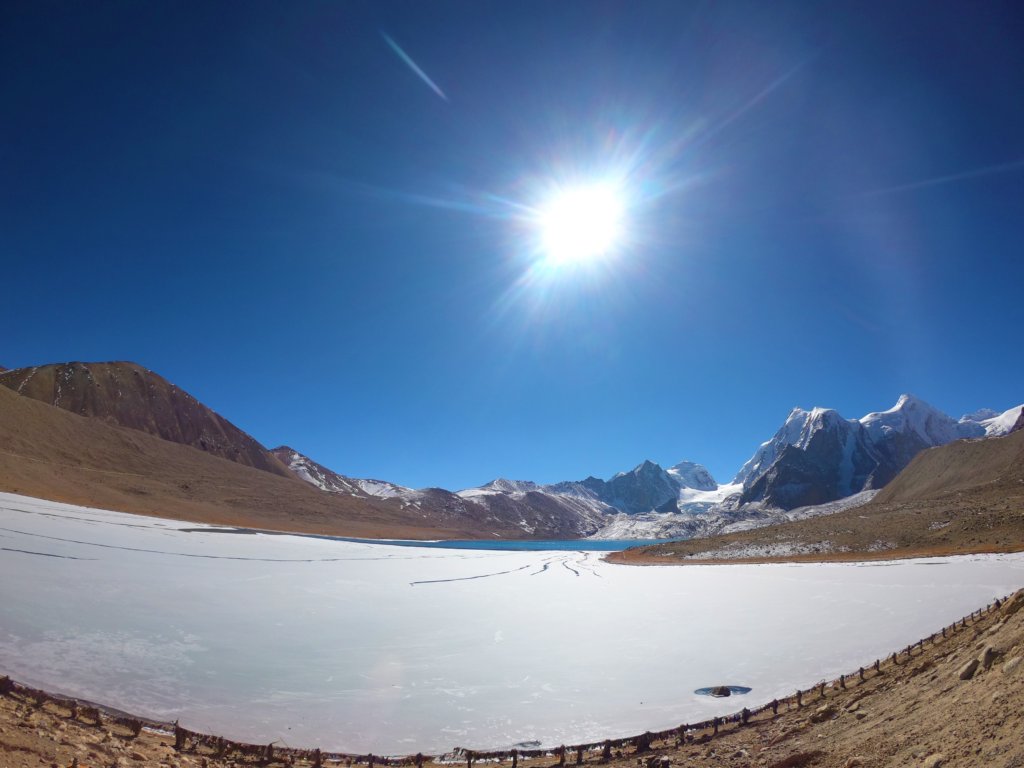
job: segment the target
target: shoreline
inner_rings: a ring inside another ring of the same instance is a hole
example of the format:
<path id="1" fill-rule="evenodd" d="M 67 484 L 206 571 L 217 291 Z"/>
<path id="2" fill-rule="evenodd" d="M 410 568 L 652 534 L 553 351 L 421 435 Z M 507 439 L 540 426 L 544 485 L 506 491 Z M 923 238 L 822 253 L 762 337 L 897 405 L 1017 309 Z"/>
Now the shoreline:
<path id="1" fill-rule="evenodd" d="M 585 546 L 564 551 L 580 551 L 607 552 L 602 559 L 612 564 L 646 566 L 741 565 L 801 563 L 877 562 L 962 555 L 1009 554 L 1024 552 L 1024 537 L 1015 543 L 944 544 L 875 550 L 857 550 L 743 557 L 701 557 L 699 551 L 691 555 L 634 553 L 638 549 L 649 550 L 652 546 L 669 547 L 676 544 L 684 548 L 706 541 L 708 548 L 719 546 L 720 536 L 689 539 L 667 539 L 655 545 L 649 540 L 636 539 L 637 545 L 618 550 L 591 549 Z M 172 521 L 200 526 L 197 530 L 228 535 L 294 536 L 365 543 L 373 545 L 442 548 L 446 542 L 461 541 L 485 543 L 554 541 L 550 539 L 536 539 L 480 537 L 437 538 L 444 531 L 434 530 L 430 538 L 385 536 L 377 537 L 335 532 L 323 527 L 298 525 L 282 528 L 261 527 L 237 519 L 229 522 L 202 520 L 192 515 L 178 516 L 174 513 L 155 510 L 146 512 L 116 509 L 24 494 L 6 490 L 1 493 L 42 502 L 62 504 L 103 512 L 112 512 L 163 521 Z M 838 516 L 824 516 L 811 521 L 827 521 Z M 564 539 L 584 543 L 590 539 Z M 775 529 L 779 526 L 770 526 L 756 531 Z M 516 549 L 502 546 L 494 549 Z"/>
<path id="2" fill-rule="evenodd" d="M 996 548 L 984 546 L 976 548 L 956 548 L 938 547 L 868 552 L 843 552 L 726 558 L 722 557 L 701 557 L 697 555 L 675 558 L 665 555 L 636 554 L 630 555 L 631 549 L 627 549 L 608 553 L 603 559 L 611 564 L 650 567 L 663 567 L 721 565 L 805 564 L 876 562 L 884 562 L 977 555 L 1003 555 L 1024 553 L 1024 547 L 1010 547 Z M 686 542 L 698 541 L 692 538 Z"/>

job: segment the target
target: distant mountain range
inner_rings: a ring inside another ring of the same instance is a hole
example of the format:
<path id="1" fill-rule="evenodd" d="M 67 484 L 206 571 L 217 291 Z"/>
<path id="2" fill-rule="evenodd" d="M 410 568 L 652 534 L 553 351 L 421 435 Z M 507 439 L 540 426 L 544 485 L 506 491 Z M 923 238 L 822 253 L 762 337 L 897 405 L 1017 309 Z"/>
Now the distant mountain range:
<path id="1" fill-rule="evenodd" d="M 793 410 L 773 437 L 758 448 L 729 484 L 719 484 L 702 465 L 686 460 L 666 469 L 649 460 L 605 480 L 594 477 L 545 485 L 528 481 L 499 478 L 482 486 L 453 492 L 439 488 L 411 489 L 383 480 L 353 478 L 324 467 L 290 446 L 269 449 L 162 377 L 131 362 L 87 363 L 74 362 L 0 371 L 0 384 L 21 395 L 87 418 L 138 431 L 255 469 L 306 483 L 327 494 L 372 508 L 382 507 L 411 523 L 506 536 L 569 538 L 588 536 L 636 538 L 707 534 L 733 527 L 773 522 L 798 507 L 827 512 L 870 495 L 887 484 L 921 451 L 960 439 L 1005 435 L 1023 420 L 1021 405 L 1000 413 L 985 409 L 955 420 L 912 395 L 903 395 L 892 409 L 849 420 L 830 409 Z"/>

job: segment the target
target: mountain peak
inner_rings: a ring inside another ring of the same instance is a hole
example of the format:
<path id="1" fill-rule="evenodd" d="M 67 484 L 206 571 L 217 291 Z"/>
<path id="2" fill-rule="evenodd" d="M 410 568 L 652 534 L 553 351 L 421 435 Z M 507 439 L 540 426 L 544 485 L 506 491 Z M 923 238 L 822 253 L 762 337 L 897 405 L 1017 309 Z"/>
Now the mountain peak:
<path id="1" fill-rule="evenodd" d="M 19 394 L 85 417 L 95 418 L 107 423 L 147 433 L 168 441 L 185 444 L 235 462 L 287 477 L 292 475 L 283 464 L 252 437 L 201 403 L 194 397 L 157 374 L 136 363 L 124 361 L 104 362 L 70 362 L 28 367 L 0 373 L 0 383 Z"/>
<path id="2" fill-rule="evenodd" d="M 681 487 L 686 488 L 707 491 L 717 490 L 718 485 L 712 475 L 703 465 L 690 461 L 683 460 L 668 469 L 667 473 L 677 481 Z"/>
<path id="3" fill-rule="evenodd" d="M 920 398 L 911 393 L 905 393 L 900 395 L 894 408 L 889 410 L 898 410 L 906 408 L 923 408 L 931 410 L 936 410 L 935 408 Z"/>
<path id="4" fill-rule="evenodd" d="M 538 486 L 535 482 L 531 481 L 513 480 L 507 478 L 499 477 L 480 487 L 483 489 L 487 489 L 509 493 L 537 490 Z"/>

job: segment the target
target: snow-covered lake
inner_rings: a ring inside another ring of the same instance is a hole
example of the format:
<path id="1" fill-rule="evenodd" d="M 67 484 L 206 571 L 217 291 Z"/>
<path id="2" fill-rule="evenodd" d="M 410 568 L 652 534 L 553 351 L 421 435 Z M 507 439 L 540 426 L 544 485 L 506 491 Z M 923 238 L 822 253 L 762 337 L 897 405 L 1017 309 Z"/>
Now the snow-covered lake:
<path id="1" fill-rule="evenodd" d="M 21 681 L 237 739 L 385 754 L 444 751 L 456 745 L 483 749 L 532 740 L 554 745 L 661 729 L 762 703 L 867 664 L 1024 585 L 1024 556 L 982 556 L 880 564 L 648 567 L 615 566 L 602 562 L 598 553 L 508 552 L 404 548 L 291 536 L 228 534 L 185 523 L 119 514 L 0 493 L 0 669 Z M 749 696 L 719 700 L 694 695 L 695 688 L 719 684 L 751 686 Z"/>

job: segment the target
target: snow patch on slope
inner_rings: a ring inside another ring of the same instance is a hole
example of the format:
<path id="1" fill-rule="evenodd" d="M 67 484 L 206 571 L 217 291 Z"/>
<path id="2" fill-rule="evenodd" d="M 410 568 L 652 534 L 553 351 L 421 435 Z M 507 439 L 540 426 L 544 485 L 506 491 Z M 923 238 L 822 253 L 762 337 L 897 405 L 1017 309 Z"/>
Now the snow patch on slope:
<path id="1" fill-rule="evenodd" d="M 988 411 L 984 418 L 973 420 L 984 430 L 985 436 L 1000 436 L 1008 434 L 1021 415 L 1024 405 L 1019 405 L 999 414 L 993 411 Z M 971 417 L 982 413 L 961 417 L 960 423 L 963 423 Z"/>

